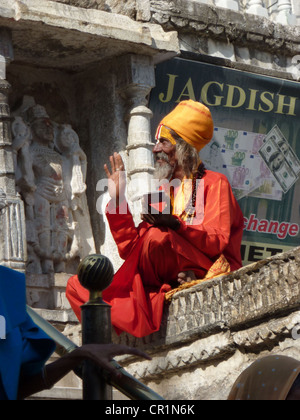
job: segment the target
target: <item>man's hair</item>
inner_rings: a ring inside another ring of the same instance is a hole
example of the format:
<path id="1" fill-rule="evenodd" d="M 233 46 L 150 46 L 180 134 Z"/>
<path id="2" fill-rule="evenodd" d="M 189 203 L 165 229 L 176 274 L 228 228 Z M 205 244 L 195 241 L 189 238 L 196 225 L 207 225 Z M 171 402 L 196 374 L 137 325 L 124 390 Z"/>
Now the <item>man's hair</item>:
<path id="1" fill-rule="evenodd" d="M 184 140 L 175 132 L 173 130 L 169 129 L 172 135 L 176 141 L 176 149 L 178 161 L 178 165 L 182 167 L 185 174 L 188 178 L 192 174 L 196 174 L 199 164 L 199 158 L 198 151 Z"/>

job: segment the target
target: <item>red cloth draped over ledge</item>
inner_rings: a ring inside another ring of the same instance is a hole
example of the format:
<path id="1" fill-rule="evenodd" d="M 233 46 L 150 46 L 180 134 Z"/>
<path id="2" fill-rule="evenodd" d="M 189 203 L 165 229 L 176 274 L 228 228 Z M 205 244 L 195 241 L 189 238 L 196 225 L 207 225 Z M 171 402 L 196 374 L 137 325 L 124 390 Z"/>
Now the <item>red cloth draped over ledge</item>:
<path id="1" fill-rule="evenodd" d="M 118 333 L 125 331 L 137 337 L 146 336 L 159 330 L 161 323 L 165 301 L 165 294 L 171 290 L 170 283 L 176 281 L 178 273 L 184 271 L 194 271 L 198 279 L 202 279 L 222 253 L 229 263 L 232 271 L 242 267 L 240 251 L 243 229 L 243 215 L 234 197 L 229 183 L 226 177 L 218 173 L 206 171 L 204 182 L 204 217 L 200 224 L 190 225 L 180 219 L 181 225 L 177 231 L 168 228 L 152 226 L 144 222 L 135 228 L 132 216 L 129 210 L 124 214 L 113 214 L 112 203 L 108 204 L 107 218 L 120 255 L 125 261 L 115 275 L 111 286 L 103 292 L 103 299 L 112 306 L 112 323 Z M 89 292 L 80 285 L 77 276 L 72 276 L 69 281 L 67 287 L 67 297 L 79 321 L 81 317 L 80 306 L 89 299 Z"/>

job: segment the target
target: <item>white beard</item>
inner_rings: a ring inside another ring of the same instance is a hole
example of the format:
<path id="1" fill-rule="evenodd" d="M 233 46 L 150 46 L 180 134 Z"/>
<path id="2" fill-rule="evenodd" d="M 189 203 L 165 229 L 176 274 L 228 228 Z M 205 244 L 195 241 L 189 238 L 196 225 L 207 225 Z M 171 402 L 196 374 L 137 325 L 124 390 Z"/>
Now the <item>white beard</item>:
<path id="1" fill-rule="evenodd" d="M 155 170 L 153 175 L 155 179 L 161 180 L 164 179 L 170 179 L 173 174 L 174 170 L 174 168 L 169 162 L 169 160 L 168 155 L 163 152 L 160 152 L 156 154 L 156 159 L 161 159 L 164 161 L 162 162 L 156 162 L 155 165 Z"/>

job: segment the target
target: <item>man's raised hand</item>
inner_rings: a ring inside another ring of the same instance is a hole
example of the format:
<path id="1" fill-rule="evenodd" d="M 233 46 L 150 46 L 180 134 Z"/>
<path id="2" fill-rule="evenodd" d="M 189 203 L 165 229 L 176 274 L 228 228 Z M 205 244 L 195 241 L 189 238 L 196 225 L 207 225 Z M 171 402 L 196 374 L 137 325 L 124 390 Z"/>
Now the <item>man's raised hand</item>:
<path id="1" fill-rule="evenodd" d="M 107 164 L 104 165 L 104 169 L 107 177 L 109 181 L 108 184 L 108 191 L 111 197 L 115 202 L 117 207 L 125 197 L 126 183 L 126 175 L 124 171 L 124 163 L 122 159 L 121 155 L 115 152 L 114 155 L 110 156 L 110 171 Z"/>

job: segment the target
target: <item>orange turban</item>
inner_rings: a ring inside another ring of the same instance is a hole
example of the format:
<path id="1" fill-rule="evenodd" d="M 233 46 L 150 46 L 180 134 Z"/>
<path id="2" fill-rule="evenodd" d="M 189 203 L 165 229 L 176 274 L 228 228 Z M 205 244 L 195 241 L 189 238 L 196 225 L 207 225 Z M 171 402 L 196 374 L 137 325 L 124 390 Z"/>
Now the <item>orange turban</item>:
<path id="1" fill-rule="evenodd" d="M 162 120 L 158 128 L 156 136 L 157 140 L 162 135 L 161 131 L 163 126 L 170 128 L 178 134 L 184 140 L 199 151 L 207 145 L 211 140 L 213 136 L 214 126 L 211 113 L 207 107 L 200 103 L 192 100 L 187 100 L 179 103 L 177 107 Z"/>

